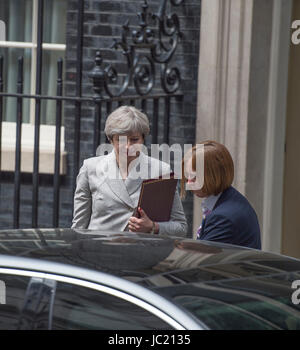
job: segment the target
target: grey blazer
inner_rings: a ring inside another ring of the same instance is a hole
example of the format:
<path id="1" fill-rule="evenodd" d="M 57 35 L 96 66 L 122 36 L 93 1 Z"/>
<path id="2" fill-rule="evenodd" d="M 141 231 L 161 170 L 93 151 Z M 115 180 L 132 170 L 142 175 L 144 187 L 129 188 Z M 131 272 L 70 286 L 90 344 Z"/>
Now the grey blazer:
<path id="1" fill-rule="evenodd" d="M 77 184 L 74 199 L 74 211 L 72 228 L 91 229 L 98 229 L 104 231 L 124 231 L 127 225 L 129 219 L 132 215 L 134 210 L 137 206 L 142 182 L 145 176 L 136 178 L 136 172 L 146 174 L 146 178 L 154 178 L 169 173 L 171 169 L 169 165 L 154 158 L 149 157 L 141 152 L 140 156 L 130 164 L 130 169 L 127 179 L 123 180 L 119 171 L 114 150 L 107 155 L 90 158 L 84 161 L 77 177 Z M 186 236 L 187 228 L 187 224 L 181 201 L 177 190 L 176 189 L 171 215 L 170 221 L 166 222 L 159 222 L 159 234 L 163 234 L 179 236 Z"/>

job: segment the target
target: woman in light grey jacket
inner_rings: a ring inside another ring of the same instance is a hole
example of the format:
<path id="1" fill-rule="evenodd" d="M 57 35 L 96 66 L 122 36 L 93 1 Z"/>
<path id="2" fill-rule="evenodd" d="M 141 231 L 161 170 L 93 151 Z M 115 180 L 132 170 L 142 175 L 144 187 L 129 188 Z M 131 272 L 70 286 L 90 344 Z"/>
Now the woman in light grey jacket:
<path id="1" fill-rule="evenodd" d="M 166 222 L 152 222 L 145 212 L 141 209 L 139 218 L 132 216 L 138 202 L 142 181 L 146 178 L 153 178 L 170 173 L 170 165 L 148 156 L 142 152 L 144 137 L 150 132 L 148 117 L 133 106 L 122 106 L 110 114 L 106 121 L 105 132 L 114 149 L 109 154 L 91 158 L 85 160 L 77 178 L 77 185 L 74 198 L 74 211 L 72 228 L 95 229 L 106 231 L 122 231 L 126 229 L 133 232 L 145 232 L 181 236 L 186 236 L 187 224 L 179 194 L 175 192 L 170 221 Z"/>

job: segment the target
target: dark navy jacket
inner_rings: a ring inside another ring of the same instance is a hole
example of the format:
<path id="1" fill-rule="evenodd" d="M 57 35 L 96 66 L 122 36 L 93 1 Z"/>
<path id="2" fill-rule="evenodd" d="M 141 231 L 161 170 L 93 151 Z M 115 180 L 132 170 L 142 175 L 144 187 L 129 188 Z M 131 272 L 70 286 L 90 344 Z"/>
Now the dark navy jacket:
<path id="1" fill-rule="evenodd" d="M 223 242 L 252 248 L 261 249 L 260 229 L 256 213 L 246 198 L 239 192 L 231 186 L 222 193 L 215 206 L 212 212 L 206 216 L 202 223 L 202 228 L 199 240 L 205 240 Z"/>

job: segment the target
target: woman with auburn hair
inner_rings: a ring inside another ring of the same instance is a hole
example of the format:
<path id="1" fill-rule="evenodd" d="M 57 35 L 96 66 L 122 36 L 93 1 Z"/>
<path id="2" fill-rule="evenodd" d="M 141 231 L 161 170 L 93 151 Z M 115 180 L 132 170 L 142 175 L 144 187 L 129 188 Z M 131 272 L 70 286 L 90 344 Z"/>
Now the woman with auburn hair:
<path id="1" fill-rule="evenodd" d="M 183 171 L 181 183 L 181 197 L 185 196 L 185 187 L 191 190 L 197 196 L 204 199 L 201 204 L 203 215 L 202 223 L 197 232 L 197 239 L 204 240 L 221 242 L 258 249 L 261 249 L 260 229 L 256 213 L 246 198 L 232 186 L 234 175 L 234 166 L 232 158 L 229 152 L 225 146 L 215 141 L 205 141 L 194 147 L 185 155 L 183 162 Z M 203 177 L 203 181 L 197 181 Z"/>

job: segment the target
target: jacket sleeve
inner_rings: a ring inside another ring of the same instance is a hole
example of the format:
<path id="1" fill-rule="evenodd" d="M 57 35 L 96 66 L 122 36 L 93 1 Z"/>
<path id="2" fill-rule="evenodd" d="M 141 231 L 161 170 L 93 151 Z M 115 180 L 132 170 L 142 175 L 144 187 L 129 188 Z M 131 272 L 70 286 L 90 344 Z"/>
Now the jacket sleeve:
<path id="1" fill-rule="evenodd" d="M 236 236 L 237 232 L 235 226 L 227 217 L 220 215 L 212 215 L 212 217 L 206 219 L 206 221 L 203 234 L 201 234 L 201 239 L 205 240 L 221 242 L 228 243 L 232 243 L 236 240 Z"/>
<path id="2" fill-rule="evenodd" d="M 159 234 L 164 234 L 168 235 L 186 237 L 187 233 L 187 224 L 186 219 L 183 208 L 182 203 L 177 190 L 176 191 L 174 197 L 174 199 L 171 214 L 170 221 L 166 222 L 158 222 L 159 226 Z"/>
<path id="3" fill-rule="evenodd" d="M 88 228 L 91 216 L 92 206 L 92 199 L 89 185 L 87 167 L 85 161 L 81 168 L 77 177 L 76 184 L 76 188 L 74 196 L 74 208 L 72 224 L 72 228 L 79 228 L 84 229 Z"/>

